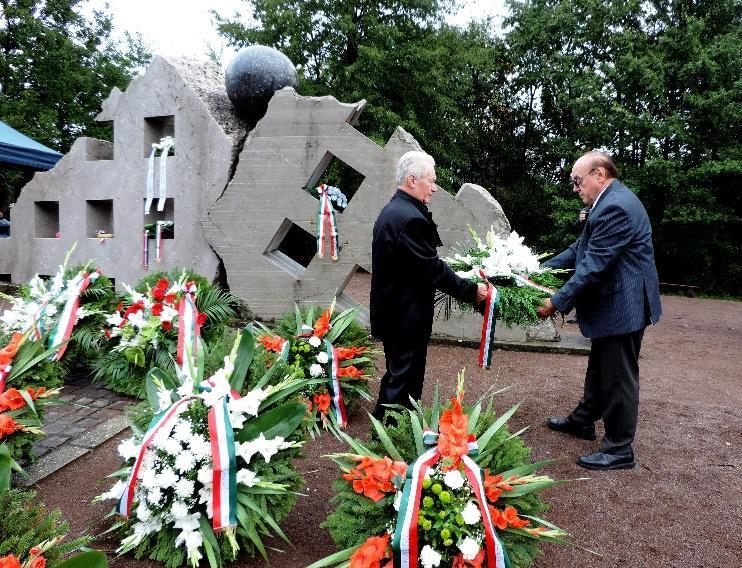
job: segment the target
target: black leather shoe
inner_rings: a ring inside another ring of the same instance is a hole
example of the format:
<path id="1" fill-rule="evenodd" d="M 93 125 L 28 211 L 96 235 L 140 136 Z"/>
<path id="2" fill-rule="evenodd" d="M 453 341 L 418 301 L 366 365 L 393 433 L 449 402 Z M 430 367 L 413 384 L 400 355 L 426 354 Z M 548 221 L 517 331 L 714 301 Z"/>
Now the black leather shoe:
<path id="1" fill-rule="evenodd" d="M 635 462 L 633 453 L 622 455 L 607 454 L 602 452 L 597 452 L 580 457 L 577 462 L 579 465 L 587 469 L 596 470 L 631 469 L 635 467 Z"/>
<path id="2" fill-rule="evenodd" d="M 596 440 L 596 435 L 594 424 L 581 424 L 573 421 L 568 417 L 564 418 L 550 417 L 547 422 L 548 427 L 557 431 L 571 434 L 577 437 L 588 440 Z"/>

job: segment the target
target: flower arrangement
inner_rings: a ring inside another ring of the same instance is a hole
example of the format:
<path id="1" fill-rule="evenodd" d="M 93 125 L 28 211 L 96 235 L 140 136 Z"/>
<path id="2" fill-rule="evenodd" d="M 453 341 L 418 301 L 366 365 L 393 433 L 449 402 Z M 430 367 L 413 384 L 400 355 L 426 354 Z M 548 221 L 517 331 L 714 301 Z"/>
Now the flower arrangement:
<path id="1" fill-rule="evenodd" d="M 55 358 L 58 362 L 66 353 L 69 361 L 88 363 L 94 353 L 97 357 L 101 341 L 99 333 L 105 314 L 113 304 L 114 294 L 112 283 L 96 269 L 91 261 L 82 266 L 66 267 L 73 249 L 68 252 L 63 264 L 52 278 L 46 279 L 36 276 L 26 285 L 22 286 L 18 297 L 2 296 L 12 304 L 0 317 L 0 334 L 23 333 L 31 331 L 30 338 L 39 341 L 45 335 L 48 347 L 56 347 Z M 67 369 L 63 366 L 57 370 L 61 375 Z"/>
<path id="2" fill-rule="evenodd" d="M 88 536 L 71 539 L 66 538 L 69 528 L 68 524 L 62 520 L 59 511 L 48 512 L 43 504 L 39 503 L 34 492 L 11 489 L 0 487 L 0 517 L 3 521 L 0 525 L 0 568 L 105 568 L 107 564 L 106 555 L 101 552 L 88 550 L 64 560 L 72 553 L 83 550 L 91 540 Z"/>
<path id="3" fill-rule="evenodd" d="M 555 274 L 564 271 L 543 267 L 539 261 L 546 255 L 536 255 L 523 242 L 524 238 L 513 231 L 505 238 L 498 236 L 492 228 L 487 232 L 484 242 L 470 226 L 469 229 L 473 242 L 456 247 L 463 251 L 444 259 L 459 276 L 478 283 L 487 281 L 495 285 L 497 292 L 497 306 L 498 316 L 507 326 L 516 325 L 532 325 L 539 321 L 536 310 L 542 299 L 551 295 L 563 283 Z M 446 314 L 450 312 L 452 298 L 445 297 Z M 462 303 L 460 309 L 466 309 Z"/>
<path id="4" fill-rule="evenodd" d="M 538 542 L 565 542 L 565 532 L 536 515 L 547 507 L 535 493 L 560 482 L 533 473 L 548 462 L 526 464 L 528 451 L 516 434 L 511 436 L 504 425 L 519 405 L 497 417 L 491 411 L 492 399 L 485 408 L 483 399 L 466 411 L 462 405 L 464 378 L 461 374 L 457 393 L 446 408 L 442 408 L 437 391 L 431 408 L 391 411 L 392 420 L 384 424 L 371 417 L 376 436 L 366 444 L 338 431 L 353 450 L 328 456 L 342 469 L 341 478 L 334 483 L 336 508 L 323 524 L 330 532 L 341 551 L 309 566 L 313 568 L 339 565 L 358 568 L 371 566 L 441 568 L 528 566 L 538 553 Z"/>
<path id="5" fill-rule="evenodd" d="M 140 398 L 145 396 L 145 378 L 148 371 L 155 366 L 173 372 L 173 357 L 182 362 L 183 348 L 178 346 L 178 328 L 181 324 L 181 315 L 188 310 L 197 310 L 197 327 L 208 343 L 209 337 L 220 337 L 227 319 L 235 315 L 233 297 L 190 272 L 158 273 L 156 281 L 149 277 L 135 288 L 124 285 L 126 296 L 106 319 L 105 335 L 109 340 L 110 349 L 94 363 L 94 377 L 98 380 L 105 380 L 112 390 Z M 188 306 L 185 298 L 186 291 L 193 291 L 196 305 Z"/>
<path id="6" fill-rule="evenodd" d="M 338 314 L 334 313 L 335 302 L 315 319 L 314 309 L 310 308 L 303 313 L 297 306 L 294 316 L 288 316 L 279 322 L 275 333 L 262 326 L 256 338 L 266 351 L 276 353 L 287 363 L 294 377 L 313 379 L 300 394 L 310 417 L 310 433 L 314 436 L 320 433 L 319 424 L 326 425 L 333 423 L 342 427 L 347 424 L 347 407 L 352 406 L 360 396 L 370 400 L 368 380 L 374 369 L 370 349 L 370 337 L 355 321 L 358 308 L 350 308 Z"/>
<path id="7" fill-rule="evenodd" d="M 176 376 L 156 368 L 149 372 L 146 385 L 147 399 L 153 417 L 145 432 L 135 427 L 135 436 L 120 443 L 119 452 L 126 463 L 115 475 L 120 480 L 99 499 L 118 499 L 117 512 L 127 518 L 114 526 L 123 536 L 118 553 L 135 552 L 136 557 L 163 561 L 168 568 L 189 564 L 196 567 L 203 558 L 213 568 L 235 559 L 241 550 L 252 556 L 266 554 L 261 535 L 275 534 L 286 539 L 278 524 L 293 506 L 296 490 L 304 483 L 292 464 L 303 442 L 297 435 L 306 411 L 304 404 L 286 401 L 305 386 L 302 379 L 289 376 L 275 380 L 282 366 L 277 364 L 262 377 L 247 377 L 255 346 L 252 330 L 247 329 L 237 335 L 234 345 L 223 366 L 207 380 L 203 380 L 203 351 L 195 360 L 189 347 L 183 366 L 176 366 Z"/>

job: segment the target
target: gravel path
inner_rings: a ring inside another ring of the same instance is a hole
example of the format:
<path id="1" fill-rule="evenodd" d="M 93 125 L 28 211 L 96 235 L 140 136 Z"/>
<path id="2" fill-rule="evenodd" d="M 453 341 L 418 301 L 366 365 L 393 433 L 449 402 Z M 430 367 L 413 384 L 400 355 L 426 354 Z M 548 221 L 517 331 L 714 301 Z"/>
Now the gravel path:
<path id="1" fill-rule="evenodd" d="M 510 421 L 511 431 L 530 425 L 524 436 L 534 459 L 557 458 L 561 460 L 543 471 L 557 478 L 591 477 L 547 491 L 544 495 L 552 508 L 546 517 L 574 535 L 581 546 L 599 551 L 602 557 L 564 546 L 546 545 L 535 566 L 541 568 L 644 566 L 649 567 L 731 566 L 742 553 L 738 530 L 742 523 L 742 483 L 740 478 L 742 431 L 742 303 L 663 296 L 664 317 L 659 326 L 646 330 L 641 359 L 641 401 L 639 429 L 635 448 L 639 465 L 632 471 L 589 472 L 576 466 L 576 457 L 595 450 L 598 443 L 580 440 L 550 431 L 544 425 L 545 417 L 569 413 L 581 391 L 587 358 L 573 355 L 497 351 L 491 371 L 476 369 L 476 350 L 448 345 L 431 345 L 424 399 L 429 402 L 436 380 L 448 396 L 452 393 L 457 370 L 467 367 L 467 400 L 473 400 L 492 385 L 514 387 L 498 397 L 500 412 L 524 399 L 519 411 Z M 319 456 L 343 448 L 332 436 L 306 444 L 306 457 L 298 463 L 307 481 L 306 494 L 282 526 L 295 546 L 271 554 L 271 565 L 287 568 L 300 568 L 334 551 L 329 534 L 318 526 L 330 510 L 331 484 L 337 473 L 333 464 Z M 60 507 L 75 531 L 99 531 L 92 524 L 108 512 L 108 506 L 90 505 L 91 498 L 109 487 L 103 477 L 118 468 L 114 439 L 44 480 L 38 485 L 39 497 L 52 507 Z M 359 412 L 351 417 L 350 434 L 363 436 L 369 429 L 368 419 Z M 118 557 L 110 565 L 115 568 L 160 566 L 153 563 Z M 243 560 L 234 566 L 264 566 L 261 560 Z M 109 550 L 116 546 L 112 540 L 100 539 L 98 547 Z"/>

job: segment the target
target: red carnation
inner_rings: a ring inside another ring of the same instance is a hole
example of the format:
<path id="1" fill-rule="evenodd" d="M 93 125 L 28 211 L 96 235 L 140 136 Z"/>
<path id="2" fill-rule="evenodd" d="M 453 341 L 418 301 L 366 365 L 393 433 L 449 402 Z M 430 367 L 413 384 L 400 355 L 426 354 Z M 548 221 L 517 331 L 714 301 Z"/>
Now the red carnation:
<path id="1" fill-rule="evenodd" d="M 173 305 L 175 303 L 176 299 L 176 294 L 174 293 L 170 293 L 172 294 L 167 294 L 164 299 L 165 303 Z"/>
<path id="2" fill-rule="evenodd" d="M 168 321 L 163 321 L 162 324 L 162 328 L 165 330 L 171 330 L 173 326 L 172 322 Z"/>
<path id="3" fill-rule="evenodd" d="M 157 283 L 155 288 L 164 292 L 170 287 L 170 285 L 169 281 L 165 278 L 161 278 Z"/>
<path id="4" fill-rule="evenodd" d="M 161 303 L 157 303 L 152 306 L 152 314 L 155 316 L 159 316 L 161 315 L 163 310 L 163 306 Z"/>
<path id="5" fill-rule="evenodd" d="M 204 313 L 199 313 L 197 318 L 197 322 L 199 326 L 201 326 L 205 324 L 207 320 L 207 315 Z"/>
<path id="6" fill-rule="evenodd" d="M 160 302 L 164 300 L 165 296 L 165 292 L 158 288 L 156 288 L 152 290 L 152 296 L 155 301 Z"/>

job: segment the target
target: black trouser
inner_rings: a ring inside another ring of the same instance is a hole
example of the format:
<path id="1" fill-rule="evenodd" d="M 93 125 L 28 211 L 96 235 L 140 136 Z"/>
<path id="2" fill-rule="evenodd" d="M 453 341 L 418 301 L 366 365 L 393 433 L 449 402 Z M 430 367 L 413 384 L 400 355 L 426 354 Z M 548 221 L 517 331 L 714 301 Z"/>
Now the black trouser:
<path id="1" fill-rule="evenodd" d="M 632 446 L 637 426 L 639 399 L 639 370 L 638 361 L 644 329 L 627 334 L 593 339 L 585 380 L 584 395 L 570 417 L 574 422 L 590 424 L 601 418 L 604 420 L 605 434 L 602 443 L 601 452 L 620 455 L 632 452 Z"/>
<path id="2" fill-rule="evenodd" d="M 386 364 L 386 372 L 381 380 L 379 396 L 373 415 L 377 418 L 381 418 L 385 410 L 382 404 L 399 404 L 411 409 L 410 397 L 415 400 L 421 400 L 426 362 L 429 334 L 416 338 L 408 336 L 400 338 L 395 335 L 385 335 L 383 342 Z"/>

